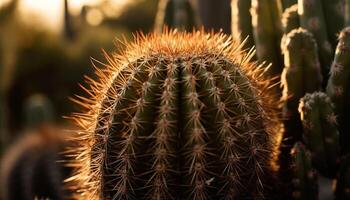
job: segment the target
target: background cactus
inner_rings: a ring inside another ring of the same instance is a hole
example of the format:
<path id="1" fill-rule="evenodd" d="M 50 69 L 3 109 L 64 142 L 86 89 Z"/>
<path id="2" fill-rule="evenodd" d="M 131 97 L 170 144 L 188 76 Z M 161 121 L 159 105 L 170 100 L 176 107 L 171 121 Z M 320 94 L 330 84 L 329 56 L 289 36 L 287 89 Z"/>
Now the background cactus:
<path id="1" fill-rule="evenodd" d="M 333 178 L 337 169 L 339 152 L 339 134 L 338 130 L 336 126 L 337 122 L 336 116 L 333 111 L 333 107 L 330 98 L 324 93 L 320 92 L 316 92 L 311 94 L 307 94 L 300 100 L 299 111 L 300 113 L 304 131 L 303 138 L 308 148 L 312 153 L 311 157 L 312 159 L 313 165 L 322 175 Z"/>
<path id="2" fill-rule="evenodd" d="M 291 153 L 293 158 L 293 164 L 292 169 L 294 173 L 294 178 L 292 182 L 294 190 L 293 193 L 293 198 L 300 200 L 314 200 L 318 199 L 318 192 L 317 173 L 313 170 L 311 162 L 310 154 L 302 143 L 297 142 L 293 148 Z"/>
<path id="3" fill-rule="evenodd" d="M 99 81 L 90 83 L 93 98 L 79 103 L 90 110 L 86 113 L 76 115 L 75 119 L 82 128 L 77 139 L 80 146 L 76 151 L 78 170 L 76 175 L 72 179 L 72 184 L 81 187 L 78 191 L 83 192 L 76 198 L 91 199 L 167 199 L 172 197 L 176 199 L 239 198 L 259 198 L 263 195 L 269 196 L 265 187 L 273 175 L 276 165 L 275 161 L 277 154 L 279 125 L 274 110 L 270 110 L 271 95 L 266 87 L 269 81 L 263 78 L 261 67 L 248 61 L 253 55 L 244 53 L 237 42 L 221 34 L 204 34 L 203 32 L 181 33 L 170 31 L 160 35 L 138 36 L 135 43 L 130 44 L 122 55 L 107 56 L 109 63 L 108 74 L 98 69 Z"/>
<path id="4" fill-rule="evenodd" d="M 66 133 L 65 135 L 58 128 L 53 125 L 53 110 L 50 102 L 45 96 L 37 94 L 28 98 L 25 108 L 27 120 L 27 126 L 24 134 L 19 134 L 19 139 L 7 150 L 2 159 L 0 167 L 0 183 L 2 186 L 0 190 L 0 197 L 4 200 L 15 200 L 20 199 L 27 200 L 31 200 L 35 198 L 65 199 L 69 196 L 69 191 L 64 189 L 63 179 L 70 177 L 70 168 L 64 166 L 63 161 L 69 158 L 62 154 L 67 145 Z"/>
<path id="5" fill-rule="evenodd" d="M 349 145 L 350 138 L 349 135 L 350 127 L 348 122 L 347 124 L 347 120 L 349 120 L 350 106 L 350 69 L 350 59 L 349 61 L 350 49 L 349 47 L 350 43 L 350 27 L 346 28 L 340 33 L 338 45 L 335 53 L 335 57 L 331 67 L 330 76 L 327 86 L 326 91 L 328 95 L 331 99 L 334 104 L 334 109 L 335 113 L 338 117 L 340 133 L 340 137 L 341 145 L 343 153 L 348 153 L 350 148 Z"/>

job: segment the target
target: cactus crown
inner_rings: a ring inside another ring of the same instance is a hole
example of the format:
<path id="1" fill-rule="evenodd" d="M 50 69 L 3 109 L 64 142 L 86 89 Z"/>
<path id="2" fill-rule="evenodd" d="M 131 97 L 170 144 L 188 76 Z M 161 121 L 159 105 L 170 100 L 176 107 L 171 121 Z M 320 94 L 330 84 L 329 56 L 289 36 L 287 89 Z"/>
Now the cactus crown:
<path id="1" fill-rule="evenodd" d="M 126 45 L 126 50 L 121 53 L 110 56 L 106 55 L 108 62 L 105 69 L 97 69 L 99 81 L 89 81 L 91 88 L 85 90 L 93 97 L 78 102 L 89 110 L 82 114 L 77 114 L 72 118 L 83 128 L 76 139 L 80 148 L 73 150 L 76 158 L 77 173 L 70 181 L 78 182 L 80 199 L 165 199 L 250 198 L 262 195 L 268 177 L 270 178 L 275 165 L 279 123 L 271 103 L 273 99 L 268 87 L 270 81 L 263 78 L 262 68 L 249 61 L 253 53 L 242 52 L 240 43 L 222 34 L 207 34 L 202 31 L 190 33 L 180 33 L 175 30 L 159 34 L 155 33 L 147 36 L 140 34 L 136 36 L 135 42 Z"/>

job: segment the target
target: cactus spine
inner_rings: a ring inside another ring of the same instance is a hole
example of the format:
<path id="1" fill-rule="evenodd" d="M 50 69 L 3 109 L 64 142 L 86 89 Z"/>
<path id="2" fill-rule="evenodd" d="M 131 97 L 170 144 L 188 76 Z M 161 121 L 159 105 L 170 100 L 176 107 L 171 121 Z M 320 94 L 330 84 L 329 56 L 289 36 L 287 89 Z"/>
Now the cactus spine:
<path id="1" fill-rule="evenodd" d="M 220 34 L 204 34 L 203 32 L 181 33 L 172 31 L 161 34 L 154 34 L 147 36 L 138 36 L 135 43 L 129 45 L 123 55 L 115 55 L 109 59 L 108 75 L 98 70 L 101 80 L 97 83 L 91 83 L 91 89 L 95 94 L 92 100 L 82 102 L 91 110 L 87 113 L 79 115 L 74 119 L 83 127 L 77 140 L 81 146 L 77 155 L 78 174 L 73 178 L 73 182 L 82 187 L 80 198 L 87 199 L 194 199 L 223 198 L 227 199 L 242 198 L 260 198 L 265 192 L 266 177 L 271 177 L 274 167 L 274 160 L 276 156 L 278 123 L 275 112 L 270 109 L 271 97 L 266 87 L 269 81 L 262 81 L 261 67 L 248 61 L 253 55 L 242 53 L 238 43 Z"/>
<path id="2" fill-rule="evenodd" d="M 334 172 L 335 173 L 337 169 L 337 161 L 339 154 L 339 134 L 336 125 L 337 125 L 336 116 L 333 111 L 333 107 L 330 98 L 324 93 L 320 92 L 316 92 L 311 94 L 307 94 L 300 100 L 299 111 L 301 115 L 301 119 L 303 124 L 304 132 L 303 138 L 306 143 L 307 147 L 312 153 L 312 159 L 313 165 L 323 175 L 331 178 L 335 176 Z"/>
<path id="3" fill-rule="evenodd" d="M 312 169 L 310 154 L 305 148 L 304 144 L 297 142 L 291 152 L 293 159 L 293 166 L 294 178 L 292 182 L 294 190 L 293 195 L 293 199 L 304 200 L 318 200 L 318 190 L 317 175 L 316 171 Z"/>
<path id="4" fill-rule="evenodd" d="M 331 67 L 330 73 L 330 77 L 327 85 L 326 92 L 331 99 L 334 104 L 334 108 L 335 112 L 339 119 L 340 129 L 340 138 L 342 150 L 344 153 L 349 152 L 350 147 L 348 141 L 350 140 L 349 133 L 350 127 L 346 120 L 350 119 L 349 118 L 350 106 L 349 102 L 350 98 L 350 82 L 349 84 L 350 76 L 350 61 L 349 57 L 350 49 L 350 28 L 348 27 L 341 32 L 339 36 L 339 41 L 337 46 L 334 60 Z"/>

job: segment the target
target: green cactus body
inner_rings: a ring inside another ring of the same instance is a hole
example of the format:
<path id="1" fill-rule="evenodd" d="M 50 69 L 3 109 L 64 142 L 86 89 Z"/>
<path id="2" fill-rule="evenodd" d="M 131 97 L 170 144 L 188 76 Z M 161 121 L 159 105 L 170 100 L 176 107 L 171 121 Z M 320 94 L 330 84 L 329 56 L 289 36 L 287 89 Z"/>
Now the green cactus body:
<path id="1" fill-rule="evenodd" d="M 254 40 L 256 45 L 256 49 L 258 61 L 263 62 L 268 62 L 273 64 L 269 70 L 269 76 L 271 77 L 276 76 L 280 74 L 283 68 L 283 61 L 280 49 L 280 43 L 282 35 L 282 28 L 281 21 L 282 9 L 279 1 L 275 0 L 252 0 L 251 11 L 252 21 Z"/>
<path id="2" fill-rule="evenodd" d="M 334 48 L 337 44 L 337 36 L 344 26 L 344 12 L 345 4 L 344 0 L 322 0 L 322 5 L 324 13 L 328 36 L 329 36 L 329 40 Z"/>
<path id="3" fill-rule="evenodd" d="M 301 135 L 302 129 L 300 122 L 298 111 L 299 99 L 307 93 L 313 92 L 319 90 L 321 87 L 322 78 L 319 61 L 318 62 L 317 46 L 311 34 L 307 31 L 301 28 L 289 32 L 286 38 L 285 46 L 283 50 L 284 54 L 285 67 L 281 76 L 281 84 L 283 88 L 283 94 L 282 99 L 285 100 L 283 111 L 283 116 L 286 120 L 285 128 L 288 133 L 285 137 L 291 137 L 297 140 L 301 139 Z"/>
<path id="4" fill-rule="evenodd" d="M 328 39 L 328 35 L 325 18 L 322 6 L 321 0 L 298 0 L 298 11 L 300 18 L 300 26 L 305 29 L 312 33 L 317 43 L 317 47 L 320 61 L 322 70 L 322 74 L 324 78 L 328 78 L 329 67 L 331 63 L 333 54 L 332 46 Z"/>
<path id="5" fill-rule="evenodd" d="M 115 55 L 109 59 L 108 73 L 104 75 L 103 70 L 98 70 L 101 80 L 97 83 L 91 83 L 94 98 L 84 102 L 90 111 L 74 118 L 83 127 L 77 140 L 80 146 L 76 155 L 78 168 L 77 173 L 72 179 L 80 187 L 77 199 L 201 199 L 233 199 L 237 198 L 260 199 L 265 192 L 266 177 L 272 178 L 278 142 L 276 138 L 279 125 L 269 103 L 272 99 L 267 90 L 267 82 L 261 81 L 263 69 L 248 61 L 253 55 L 243 53 L 237 41 L 233 41 L 220 34 L 206 34 L 202 32 L 182 33 L 173 31 L 136 38 L 136 43 L 130 44 L 123 55 Z"/>
<path id="6" fill-rule="evenodd" d="M 317 175 L 316 171 L 312 169 L 310 154 L 305 148 L 303 144 L 299 142 L 297 142 L 291 152 L 293 159 L 293 166 L 294 178 L 292 182 L 294 190 L 293 195 L 293 199 L 304 200 L 314 200 L 318 199 L 318 186 Z"/>
<path id="7" fill-rule="evenodd" d="M 312 153 L 312 158 L 313 166 L 323 175 L 331 178 L 335 176 L 335 173 L 337 169 L 337 159 L 339 155 L 339 133 L 336 126 L 337 125 L 336 116 L 333 111 L 333 107 L 330 99 L 325 93 L 321 92 L 316 92 L 311 94 L 306 94 L 300 101 L 299 110 L 304 129 L 304 133 L 303 137 L 307 147 Z"/>
<path id="8" fill-rule="evenodd" d="M 336 198 L 334 199 L 339 200 L 350 199 L 350 156 L 348 155 L 346 156 L 344 156 L 341 160 L 340 165 L 337 176 L 335 194 Z"/>
<path id="9" fill-rule="evenodd" d="M 281 48 L 282 50 L 286 39 L 287 34 L 294 29 L 296 29 L 300 27 L 299 17 L 298 12 L 298 7 L 297 3 L 286 9 L 285 10 L 282 16 L 282 22 L 283 34 L 284 32 L 281 42 Z"/>
<path id="10" fill-rule="evenodd" d="M 340 129 L 340 139 L 341 143 L 342 151 L 349 152 L 350 148 L 349 142 L 350 138 L 349 134 L 350 126 L 346 120 L 350 119 L 349 118 L 350 106 L 350 82 L 350 47 L 350 28 L 346 28 L 339 34 L 339 40 L 335 54 L 335 56 L 330 72 L 330 78 L 329 78 L 326 90 L 327 95 L 329 96 L 334 104 L 334 110 L 339 119 Z"/>
<path id="11" fill-rule="evenodd" d="M 295 4 L 297 4 L 298 1 L 296 0 L 281 0 L 282 5 L 283 9 L 284 10 L 285 10 Z"/>
<path id="12" fill-rule="evenodd" d="M 159 4 L 158 11 L 156 18 L 155 27 L 155 31 L 159 32 L 163 32 L 162 31 L 165 25 L 166 26 L 172 28 L 177 28 L 181 30 L 185 30 L 190 31 L 194 28 L 196 28 L 198 24 L 194 8 L 193 7 L 189 0 L 160 0 Z"/>
<path id="13" fill-rule="evenodd" d="M 250 12 L 251 4 L 251 0 L 232 0 L 231 3 L 231 8 L 232 16 L 231 20 L 232 26 L 232 34 L 234 38 L 242 42 L 245 41 L 245 48 L 252 48 L 254 45 L 254 41 L 252 28 L 251 19 L 252 18 Z"/>

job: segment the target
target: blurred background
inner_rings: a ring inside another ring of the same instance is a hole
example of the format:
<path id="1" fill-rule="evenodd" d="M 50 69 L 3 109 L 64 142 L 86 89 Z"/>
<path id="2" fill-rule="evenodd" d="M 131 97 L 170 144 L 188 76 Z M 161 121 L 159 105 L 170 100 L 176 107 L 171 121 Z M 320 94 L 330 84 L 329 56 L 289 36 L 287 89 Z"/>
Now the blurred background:
<path id="1" fill-rule="evenodd" d="M 165 23 L 169 26 L 191 30 L 193 26 L 198 28 L 203 26 L 208 30 L 222 30 L 226 33 L 230 33 L 230 0 L 186 0 L 184 6 L 175 21 L 188 20 L 188 27 L 179 27 L 165 13 L 171 3 L 167 0 L 0 0 L 0 156 L 2 165 L 0 171 L 0 185 L 7 185 L 9 188 L 0 188 L 0 199 L 33 199 L 35 194 L 37 198 L 46 197 L 53 199 L 63 199 L 63 192 L 57 190 L 60 181 L 69 176 L 70 171 L 65 165 L 54 161 L 67 159 L 60 154 L 67 145 L 67 130 L 75 129 L 64 116 L 81 111 L 81 107 L 69 100 L 77 95 L 85 97 L 89 95 L 78 85 L 85 86 L 84 80 L 86 76 L 95 79 L 92 61 L 100 68 L 105 61 L 102 50 L 111 53 L 122 50 L 123 45 L 117 43 L 116 39 L 129 40 L 136 31 L 147 33 L 151 31 L 160 31 Z M 29 193 L 17 192 L 24 184 L 30 185 Z M 31 181 L 37 182 L 42 186 L 37 189 Z M 22 173 L 26 176 L 19 176 L 15 173 Z M 57 178 L 42 179 L 46 176 Z M 53 180 L 57 183 L 47 182 Z M 56 171 L 61 173 L 51 174 Z"/>

